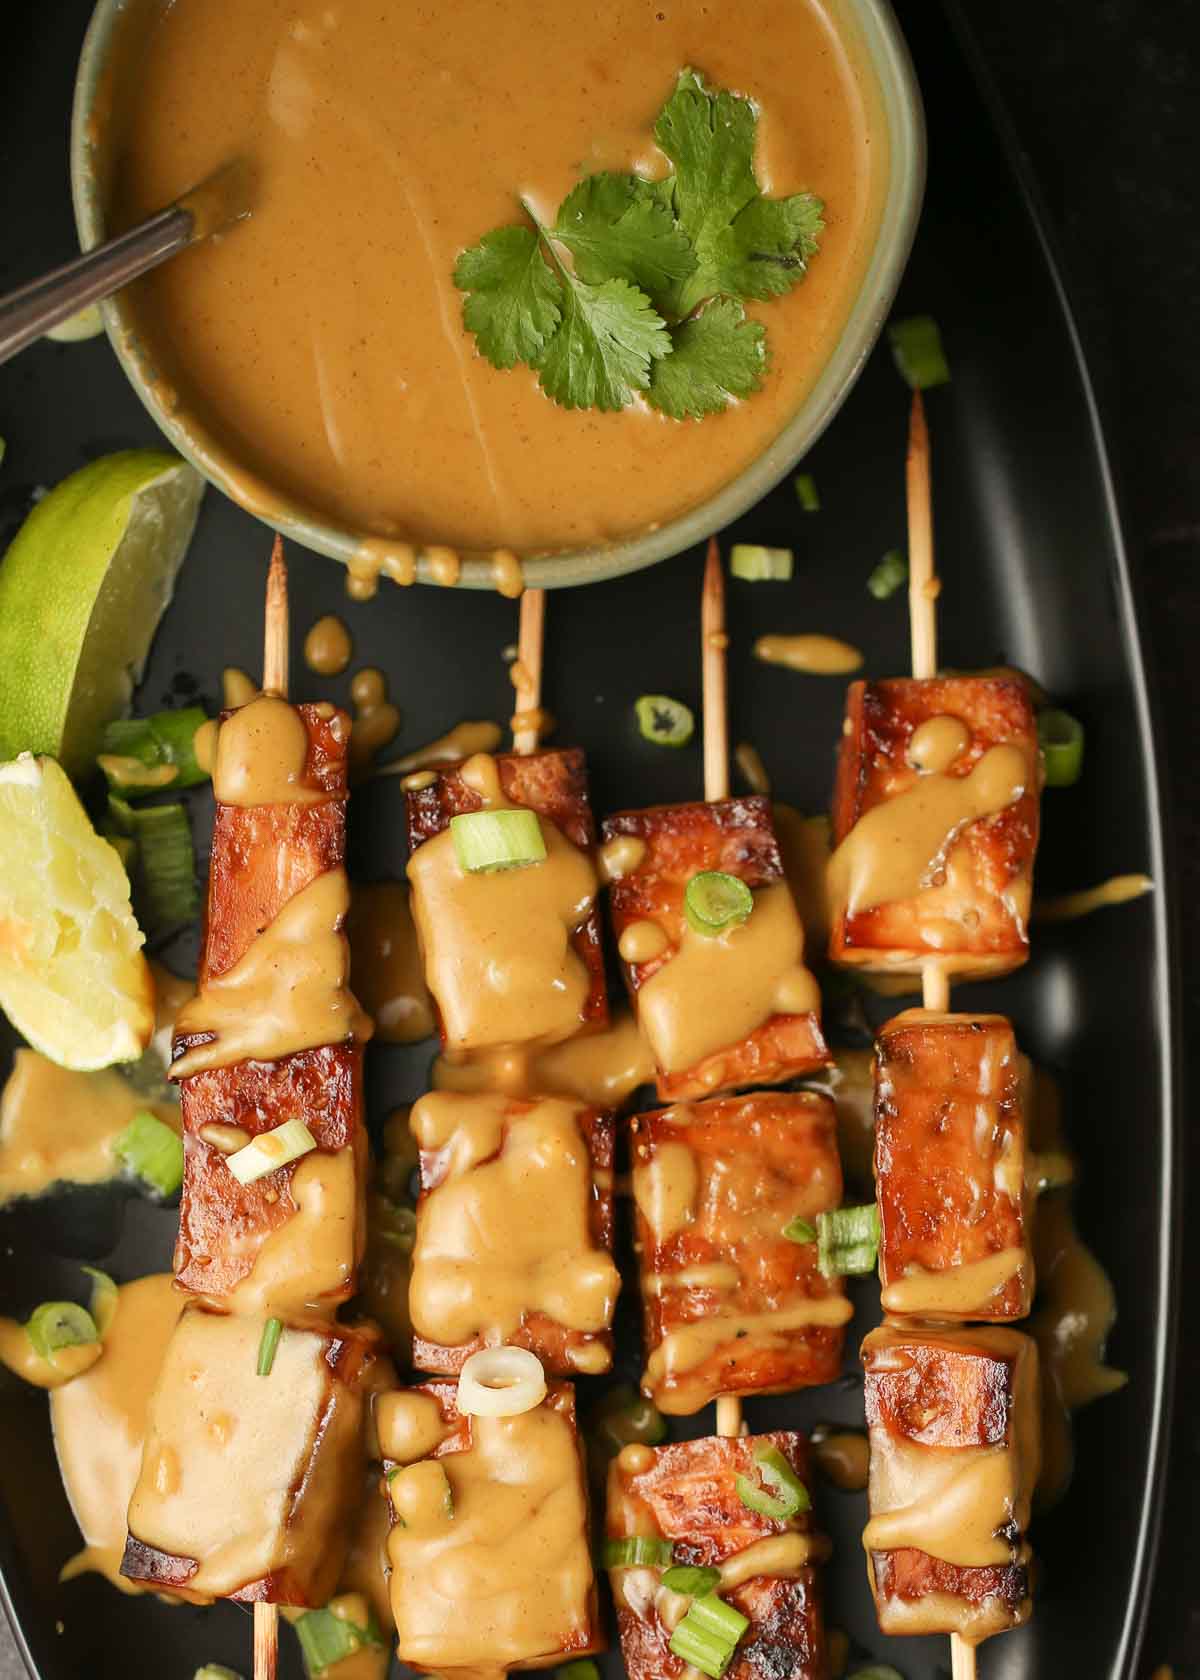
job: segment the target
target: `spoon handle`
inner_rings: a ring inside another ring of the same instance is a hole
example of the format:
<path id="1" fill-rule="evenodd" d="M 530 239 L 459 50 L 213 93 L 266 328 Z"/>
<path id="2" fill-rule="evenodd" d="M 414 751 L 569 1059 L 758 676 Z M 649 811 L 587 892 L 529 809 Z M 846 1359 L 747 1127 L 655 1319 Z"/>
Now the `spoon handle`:
<path id="1" fill-rule="evenodd" d="M 108 296 L 185 247 L 193 238 L 194 218 L 190 210 L 176 206 L 163 211 L 137 227 L 12 292 L 0 299 L 0 364 L 73 314 Z"/>

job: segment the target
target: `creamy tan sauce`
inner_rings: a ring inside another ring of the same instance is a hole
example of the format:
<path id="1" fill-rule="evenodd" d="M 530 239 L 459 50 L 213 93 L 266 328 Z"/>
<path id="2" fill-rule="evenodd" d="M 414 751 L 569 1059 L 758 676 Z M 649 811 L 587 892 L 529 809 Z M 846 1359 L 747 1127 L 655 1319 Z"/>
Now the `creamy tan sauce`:
<path id="1" fill-rule="evenodd" d="M 656 921 L 645 919 L 632 922 L 623 930 L 618 943 L 618 951 L 623 961 L 635 965 L 649 962 L 662 955 L 669 948 L 670 941 L 665 929 Z"/>
<path id="2" fill-rule="evenodd" d="M 350 1293 L 361 1248 L 361 1197 L 355 1148 L 348 1146 L 336 1152 L 313 1151 L 299 1159 L 289 1185 L 297 1210 L 259 1243 L 252 1270 L 236 1286 L 228 1300 L 233 1311 L 260 1315 L 311 1309 L 314 1314 L 330 1316 L 330 1309 Z"/>
<path id="3" fill-rule="evenodd" d="M 142 1468 L 128 1510 L 129 1531 L 137 1540 L 173 1555 L 194 1558 L 200 1566 L 187 1582 L 189 1593 L 220 1598 L 305 1556 L 334 1533 L 342 1499 L 337 1483 L 358 1451 L 361 1402 L 333 1379 L 326 1359 L 329 1335 L 287 1325 L 279 1339 L 269 1377 L 256 1375 L 263 1321 L 257 1314 L 219 1314 L 190 1306 L 172 1336 L 150 1406 Z M 231 1522 L 230 1488 L 237 1488 L 240 1509 L 254 1513 L 251 1523 Z M 295 1495 L 303 1479 L 303 1499 Z"/>
<path id="4" fill-rule="evenodd" d="M 662 521 L 712 495 L 776 436 L 822 368 L 846 316 L 875 233 L 888 158 L 876 94 L 834 30 L 843 10 L 806 0 L 745 0 L 735 27 L 703 0 L 650 9 L 634 0 L 557 8 L 552 29 L 533 1 L 465 0 L 453 9 L 351 7 L 335 13 L 313 0 L 245 0 L 236 8 L 206 0 L 157 12 L 121 110 L 114 220 L 119 229 L 145 217 L 231 157 L 248 156 L 262 184 L 253 216 L 223 240 L 206 242 L 142 281 L 127 301 L 155 375 L 201 429 L 227 441 L 243 465 L 237 493 L 256 512 L 270 511 L 280 491 L 362 535 L 356 574 L 368 583 L 390 559 L 398 582 L 411 575 L 414 544 L 527 552 L 613 539 Z M 463 296 L 452 283 L 456 257 L 498 225 L 517 222 L 523 193 L 547 223 L 584 169 L 664 170 L 650 126 L 685 65 L 760 102 L 759 179 L 775 195 L 811 188 L 826 202 L 827 228 L 806 280 L 788 297 L 748 308 L 768 329 L 773 360 L 765 388 L 718 419 L 681 425 L 640 406 L 615 415 L 568 412 L 547 401 L 529 370 L 496 371 L 462 327 Z M 425 554 L 436 578 L 451 581 L 439 554 Z"/>
<path id="5" fill-rule="evenodd" d="M 154 1274 L 119 1287 L 117 1312 L 104 1340 L 103 1356 L 92 1369 L 52 1395 L 51 1418 L 60 1473 L 85 1546 L 62 1568 L 63 1581 L 89 1571 L 96 1571 L 124 1593 L 138 1593 L 148 1589 L 119 1574 L 126 1538 L 126 1511 L 140 1472 L 149 1402 L 183 1303 L 169 1274 Z"/>
<path id="6" fill-rule="evenodd" d="M 762 757 L 754 746 L 748 742 L 741 742 L 735 747 L 734 758 L 738 769 L 752 792 L 764 795 L 770 794 L 770 779 Z"/>
<path id="7" fill-rule="evenodd" d="M 1140 874 L 1126 874 L 1112 877 L 1095 887 L 1057 897 L 1035 900 L 1031 919 L 1038 922 L 1059 922 L 1077 919 L 1101 909 L 1126 903 L 1153 891 L 1154 883 L 1150 877 Z"/>
<path id="8" fill-rule="evenodd" d="M 782 883 L 759 888 L 754 894 L 754 908 L 746 921 L 710 938 L 685 925 L 677 951 L 640 988 L 637 995 L 639 1023 L 661 1067 L 670 1073 L 689 1069 L 720 1049 L 748 1037 L 776 1013 L 803 1013 L 820 1009 L 820 989 L 803 963 L 804 935 L 789 888 Z M 713 1009 L 713 999 L 720 999 L 720 1009 Z"/>
<path id="9" fill-rule="evenodd" d="M 392 1600 L 401 1659 L 421 1667 L 503 1669 L 560 1653 L 564 1641 L 584 1633 L 592 1579 L 584 1485 L 576 1440 L 567 1421 L 546 1402 L 530 1411 L 510 1417 L 472 1419 L 469 1451 L 443 1454 L 436 1462 L 451 1486 L 453 1518 L 447 1519 L 440 1483 L 431 1478 L 427 1492 L 403 1504 L 405 1526 L 394 1526 L 388 1541 Z M 397 1482 L 425 1469 L 420 1463 L 400 1472 Z"/>
<path id="10" fill-rule="evenodd" d="M 620 835 L 606 842 L 600 848 L 598 854 L 598 866 L 601 880 L 606 884 L 621 879 L 637 870 L 646 855 L 646 842 L 639 837 L 630 835 Z"/>
<path id="11" fill-rule="evenodd" d="M 355 709 L 350 742 L 350 762 L 352 778 L 358 780 L 368 774 L 375 756 L 394 739 L 400 724 L 400 711 L 388 700 L 387 679 L 379 668 L 366 667 L 355 673 L 351 683 L 351 696 Z"/>
<path id="12" fill-rule="evenodd" d="M 771 1347 L 774 1338 L 782 1338 L 787 1331 L 814 1326 L 839 1327 L 853 1318 L 853 1304 L 843 1296 L 829 1295 L 811 1298 L 791 1308 L 762 1314 L 723 1313 L 682 1325 L 668 1332 L 659 1346 L 649 1353 L 642 1388 L 656 1390 L 668 1379 L 695 1369 L 722 1345 L 749 1337 L 761 1338 L 764 1346 Z"/>
<path id="13" fill-rule="evenodd" d="M 803 1569 L 823 1560 L 829 1556 L 829 1542 L 824 1536 L 791 1532 L 769 1536 L 755 1542 L 729 1558 L 720 1565 L 720 1582 L 717 1591 L 729 1591 L 756 1577 L 764 1576 L 777 1579 L 793 1577 Z"/>
<path id="14" fill-rule="evenodd" d="M 233 666 L 224 668 L 222 676 L 223 707 L 227 710 L 243 707 L 253 701 L 259 693 L 259 686 L 247 673 L 239 668 Z"/>
<path id="15" fill-rule="evenodd" d="M 970 730 L 962 720 L 950 715 L 936 715 L 925 720 L 915 728 L 910 738 L 907 754 L 908 764 L 922 773 L 942 773 L 948 771 L 958 757 L 969 748 L 972 739 Z"/>
<path id="16" fill-rule="evenodd" d="M 35 1350 L 24 1323 L 7 1317 L 0 1317 L 0 1363 L 27 1383 L 44 1389 L 55 1390 L 74 1381 L 100 1359 L 103 1349 L 101 1341 L 66 1346 L 48 1357 Z"/>
<path id="17" fill-rule="evenodd" d="M 309 669 L 318 675 L 328 677 L 335 676 L 347 669 L 352 653 L 352 642 L 349 631 L 343 621 L 335 615 L 325 615 L 315 621 L 306 634 L 304 644 L 304 657 Z"/>
<path id="18" fill-rule="evenodd" d="M 127 1079 L 113 1071 L 79 1072 L 62 1068 L 30 1049 L 20 1047 L 15 1053 L 12 1071 L 0 1096 L 0 1204 L 21 1197 L 41 1195 L 57 1183 L 95 1184 L 111 1179 L 122 1169 L 113 1146 L 139 1111 L 149 1111 L 178 1131 L 180 1123 L 177 1105 L 144 1097 Z"/>
<path id="19" fill-rule="evenodd" d="M 215 719 L 208 719 L 198 727 L 193 738 L 193 752 L 200 769 L 211 776 L 216 759 L 216 753 L 219 734 L 219 722 Z"/>
<path id="20" fill-rule="evenodd" d="M 501 743 L 504 733 L 498 724 L 485 720 L 467 720 L 455 725 L 451 730 L 409 753 L 390 761 L 377 771 L 377 775 L 408 775 L 434 765 L 461 763 L 477 754 L 493 752 Z"/>
<path id="21" fill-rule="evenodd" d="M 1014 1247 L 1002 1250 L 976 1261 L 955 1264 L 936 1271 L 916 1270 L 888 1284 L 881 1292 L 881 1304 L 886 1313 L 937 1318 L 944 1316 L 974 1317 L 973 1309 L 982 1308 L 1020 1272 L 1026 1260 L 1024 1248 Z"/>
<path id="22" fill-rule="evenodd" d="M 219 728 L 213 774 L 213 794 L 220 803 L 242 807 L 274 803 L 316 803 L 328 796 L 303 784 L 309 745 L 307 729 L 298 710 L 277 696 L 262 694 L 241 707 Z"/>
<path id="23" fill-rule="evenodd" d="M 507 870 L 470 872 L 461 867 L 449 828 L 416 849 L 408 863 L 413 912 L 423 952 L 427 985 L 439 1005 L 447 1049 L 475 1050 L 526 1041 L 557 1042 L 578 1030 L 590 988 L 589 972 L 569 941 L 590 913 L 598 882 L 592 860 L 565 838 L 552 822 L 538 820 L 547 854 L 539 863 Z M 481 766 L 495 763 L 481 754 L 463 767 Z"/>
<path id="24" fill-rule="evenodd" d="M 1025 755 L 1016 747 L 1005 745 L 991 747 L 965 777 L 929 772 L 896 796 L 874 806 L 861 817 L 834 852 L 829 867 L 830 898 L 852 914 L 880 904 L 908 900 L 936 882 L 936 877 L 945 867 L 948 854 L 964 826 L 998 814 L 1020 798 L 1031 777 Z"/>
<path id="25" fill-rule="evenodd" d="M 837 638 L 822 634 L 772 635 L 759 637 L 754 646 L 754 654 L 759 660 L 803 673 L 817 675 L 832 675 L 847 674 L 861 668 L 863 661 L 861 650 Z"/>
<path id="26" fill-rule="evenodd" d="M 501 595 L 510 598 L 517 598 L 523 593 L 525 586 L 524 575 L 519 557 L 510 550 L 498 548 L 493 555 L 492 562 L 493 585 Z"/>
<path id="27" fill-rule="evenodd" d="M 461 1096 L 439 1091 L 421 1098 L 412 1111 L 412 1129 L 423 1151 L 445 1152 L 447 1175 L 422 1201 L 413 1256 L 410 1304 L 414 1328 L 424 1337 L 447 1346 L 480 1338 L 492 1345 L 507 1342 L 530 1314 L 543 1314 L 570 1330 L 597 1333 L 610 1325 L 620 1281 L 609 1252 L 595 1246 L 588 1224 L 593 1191 L 590 1155 L 573 1104 L 548 1098 L 526 1111 L 513 1110 L 504 1096 Z"/>
<path id="28" fill-rule="evenodd" d="M 450 1432 L 444 1420 L 438 1401 L 431 1395 L 417 1392 L 395 1391 L 379 1396 L 374 1405 L 375 1424 L 381 1456 L 404 1465 L 414 1463 L 433 1454 Z"/>
<path id="29" fill-rule="evenodd" d="M 188 1050 L 172 1064 L 171 1075 L 176 1081 L 206 1068 L 227 1066 L 246 1060 L 274 1061 L 300 1050 L 369 1036 L 370 1024 L 348 987 L 350 947 L 341 927 L 351 904 L 344 868 L 326 871 L 289 900 L 233 967 L 211 979 L 177 1015 L 176 1035 L 211 1033 L 213 1038 Z"/>
<path id="30" fill-rule="evenodd" d="M 455 1058 L 443 1055 L 435 1059 L 432 1080 L 434 1089 L 463 1092 L 501 1091 L 510 1096 L 564 1095 L 604 1108 L 619 1107 L 637 1087 L 653 1079 L 654 1059 L 631 1013 L 624 1007 L 615 1011 L 606 1029 L 579 1034 L 551 1047 L 516 1047 Z"/>
<path id="31" fill-rule="evenodd" d="M 870 1455 L 867 1435 L 860 1430 L 834 1430 L 819 1425 L 810 1435 L 810 1448 L 813 1459 L 821 1473 L 835 1486 L 846 1491 L 862 1491 L 868 1484 Z"/>
<path id="32" fill-rule="evenodd" d="M 351 969 L 356 994 L 375 1023 L 375 1040 L 388 1043 L 415 1043 L 431 1036 L 435 1030 L 433 1008 L 426 985 L 409 900 L 409 888 L 404 883 L 386 882 L 353 887 L 347 929 L 351 950 Z"/>
<path id="33" fill-rule="evenodd" d="M 651 1159 L 635 1166 L 631 1175 L 635 1203 L 659 1245 L 663 1244 L 693 1221 L 700 1187 L 699 1166 L 695 1152 L 686 1144 L 668 1141 L 657 1142 Z"/>

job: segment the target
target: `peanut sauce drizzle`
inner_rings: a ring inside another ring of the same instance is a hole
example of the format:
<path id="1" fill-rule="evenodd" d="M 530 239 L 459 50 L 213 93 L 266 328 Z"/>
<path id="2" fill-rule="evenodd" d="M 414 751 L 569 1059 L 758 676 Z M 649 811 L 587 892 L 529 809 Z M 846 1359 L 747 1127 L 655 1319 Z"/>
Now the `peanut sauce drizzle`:
<path id="1" fill-rule="evenodd" d="M 754 644 L 754 656 L 766 663 L 783 666 L 794 671 L 816 675 L 836 675 L 852 673 L 863 665 L 862 650 L 835 637 L 819 634 L 784 635 L 774 634 L 761 636 Z"/>
<path id="2" fill-rule="evenodd" d="M 350 768 L 352 781 L 360 780 L 369 773 L 375 755 L 393 740 L 399 728 L 401 719 L 399 709 L 388 700 L 387 679 L 381 670 L 373 667 L 365 667 L 356 673 L 351 682 L 351 698 L 355 708 L 350 744 Z"/>
<path id="3" fill-rule="evenodd" d="M 309 669 L 318 675 L 328 677 L 336 676 L 345 670 L 351 658 L 352 644 L 350 633 L 342 620 L 335 615 L 324 615 L 315 621 L 307 632 L 304 643 L 304 657 Z"/>

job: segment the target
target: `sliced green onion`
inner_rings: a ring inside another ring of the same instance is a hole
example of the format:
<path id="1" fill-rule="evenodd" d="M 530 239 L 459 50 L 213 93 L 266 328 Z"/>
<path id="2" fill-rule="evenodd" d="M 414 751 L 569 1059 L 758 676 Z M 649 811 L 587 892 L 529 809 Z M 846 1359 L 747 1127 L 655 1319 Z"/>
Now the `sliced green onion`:
<path id="1" fill-rule="evenodd" d="M 782 1235 L 789 1240 L 799 1244 L 806 1244 L 816 1242 L 818 1237 L 817 1229 L 815 1225 L 804 1219 L 797 1216 L 787 1223 L 782 1229 Z"/>
<path id="2" fill-rule="evenodd" d="M 602 1560 L 605 1568 L 636 1567 L 664 1567 L 672 1563 L 674 1547 L 671 1542 L 648 1536 L 637 1535 L 605 1540 L 602 1550 Z"/>
<path id="3" fill-rule="evenodd" d="M 92 1343 L 100 1339 L 96 1324 L 89 1313 L 75 1302 L 45 1302 L 36 1308 L 24 1327 L 35 1350 L 42 1358 L 52 1359 L 54 1353 L 68 1347 Z"/>
<path id="4" fill-rule="evenodd" d="M 151 1112 L 143 1110 L 138 1112 L 114 1143 L 115 1152 L 128 1169 L 164 1198 L 176 1193 L 182 1184 L 184 1156 L 182 1140 L 176 1132 Z"/>
<path id="5" fill-rule="evenodd" d="M 606 1396 L 594 1419 L 593 1432 L 611 1454 L 628 1444 L 635 1443 L 657 1445 L 666 1438 L 667 1428 L 664 1418 L 653 1403 L 634 1391 L 630 1385 L 621 1385 Z"/>
<path id="6" fill-rule="evenodd" d="M 740 1474 L 735 1478 L 735 1489 L 743 1505 L 749 1510 L 776 1520 L 785 1520 L 812 1507 L 807 1490 L 784 1455 L 776 1447 L 762 1447 L 755 1451 L 754 1462 L 759 1480 Z"/>
<path id="7" fill-rule="evenodd" d="M 196 759 L 194 744 L 197 731 L 209 720 L 201 707 L 190 707 L 158 713 L 144 719 L 120 719 L 111 721 L 102 733 L 98 762 L 112 788 L 133 793 L 168 786 L 180 789 L 200 784 L 210 778 Z"/>
<path id="8" fill-rule="evenodd" d="M 89 1311 L 101 1339 L 105 1337 L 114 1320 L 119 1302 L 118 1287 L 112 1278 L 101 1270 L 83 1265 L 82 1270 L 93 1280 L 89 1305 Z"/>
<path id="9" fill-rule="evenodd" d="M 794 557 L 792 550 L 784 548 L 772 548 L 759 545 L 734 544 L 731 551 L 730 569 L 733 576 L 745 581 L 788 581 L 793 577 Z"/>
<path id="10" fill-rule="evenodd" d="M 685 890 L 684 905 L 687 922 L 696 933 L 711 937 L 728 927 L 746 921 L 754 907 L 753 893 L 743 880 L 722 871 L 702 871 L 690 879 Z"/>
<path id="11" fill-rule="evenodd" d="M 225 1158 L 225 1164 L 240 1184 L 248 1185 L 317 1148 L 315 1140 L 306 1125 L 298 1119 L 291 1119 L 270 1131 L 256 1137 L 247 1145 Z"/>
<path id="12" fill-rule="evenodd" d="M 183 804 L 175 803 L 135 808 L 126 801 L 110 793 L 108 801 L 110 837 L 117 836 L 132 840 L 137 846 L 137 865 L 131 878 L 138 920 L 149 937 L 156 938 L 195 918 L 200 908 L 190 827 Z"/>
<path id="13" fill-rule="evenodd" d="M 472 873 L 519 868 L 543 861 L 548 854 L 537 814 L 527 809 L 502 809 L 472 812 L 452 817 L 450 825 L 456 855 L 461 868 Z"/>
<path id="14" fill-rule="evenodd" d="M 640 733 L 646 739 L 656 744 L 679 748 L 687 744 L 694 734 L 695 722 L 691 709 L 681 702 L 663 695 L 642 695 L 635 703 L 635 713 Z"/>
<path id="15" fill-rule="evenodd" d="M 661 1584 L 672 1591 L 694 1597 L 700 1597 L 711 1593 L 721 1580 L 719 1569 L 699 1566 L 678 1565 L 669 1569 L 663 1574 Z"/>
<path id="16" fill-rule="evenodd" d="M 749 1625 L 748 1619 L 725 1601 L 714 1595 L 694 1599 L 687 1614 L 674 1630 L 669 1647 L 673 1653 L 714 1680 L 720 1680 L 731 1659 L 738 1641 Z"/>
<path id="17" fill-rule="evenodd" d="M 239 1673 L 224 1665 L 218 1664 L 206 1664 L 195 1671 L 193 1680 L 244 1680 Z"/>
<path id="18" fill-rule="evenodd" d="M 908 565 L 902 553 L 894 549 L 887 552 L 869 575 L 866 588 L 878 600 L 887 600 L 906 584 L 908 579 Z"/>
<path id="19" fill-rule="evenodd" d="M 805 512 L 812 513 L 820 510 L 821 504 L 814 477 L 806 472 L 796 476 L 794 483 L 795 492 L 802 508 Z"/>
<path id="20" fill-rule="evenodd" d="M 370 1202 L 370 1232 L 373 1238 L 408 1253 L 414 1248 L 416 1222 L 414 1209 L 408 1206 L 398 1205 L 381 1196 L 375 1196 Z"/>
<path id="21" fill-rule="evenodd" d="M 366 1644 L 381 1644 L 373 1629 L 364 1627 L 338 1616 L 328 1608 L 306 1611 L 294 1624 L 301 1647 L 307 1673 L 311 1680 L 315 1680 L 335 1665 L 360 1650 Z"/>
<path id="22" fill-rule="evenodd" d="M 880 1232 L 877 1207 L 874 1202 L 861 1206 L 844 1208 L 817 1214 L 818 1264 L 824 1276 L 865 1275 L 876 1267 Z"/>
<path id="23" fill-rule="evenodd" d="M 1038 737 L 1043 759 L 1046 785 L 1052 787 L 1070 787 L 1079 780 L 1082 768 L 1084 748 L 1084 730 L 1078 720 L 1065 711 L 1051 708 L 1040 711 L 1037 718 Z"/>
<path id="24" fill-rule="evenodd" d="M 599 1667 L 595 1662 L 589 1659 L 580 1659 L 558 1667 L 555 1672 L 559 1680 L 601 1680 Z"/>
<path id="25" fill-rule="evenodd" d="M 281 1338 L 283 1328 L 282 1321 L 275 1316 L 267 1320 L 264 1326 L 259 1346 L 256 1369 L 258 1377 L 266 1377 L 270 1375 Z"/>
<path id="26" fill-rule="evenodd" d="M 931 316 L 923 315 L 891 322 L 887 329 L 896 367 L 911 389 L 923 390 L 947 383 L 952 379 L 937 323 Z"/>

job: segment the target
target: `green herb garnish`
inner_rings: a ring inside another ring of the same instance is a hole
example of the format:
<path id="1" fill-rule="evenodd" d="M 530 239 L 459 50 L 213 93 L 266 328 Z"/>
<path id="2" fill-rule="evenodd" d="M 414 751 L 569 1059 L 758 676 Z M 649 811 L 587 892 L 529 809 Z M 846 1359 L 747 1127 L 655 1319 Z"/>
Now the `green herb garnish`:
<path id="1" fill-rule="evenodd" d="M 744 314 L 743 299 L 768 300 L 789 291 L 803 278 L 823 227 L 821 202 L 808 192 L 781 199 L 763 196 L 753 167 L 758 114 L 752 100 L 708 87 L 696 72 L 685 69 L 655 124 L 655 138 L 673 171 L 655 182 L 632 173 L 606 172 L 585 177 L 563 201 L 552 225 L 543 224 L 524 199 L 520 203 L 531 223 L 496 228 L 458 258 L 454 281 L 467 295 L 463 318 L 481 353 L 500 370 L 523 363 L 536 371 L 545 394 L 564 407 L 619 411 L 641 395 L 664 415 L 680 420 L 717 413 L 760 388 L 767 364 L 766 331 Z"/>

